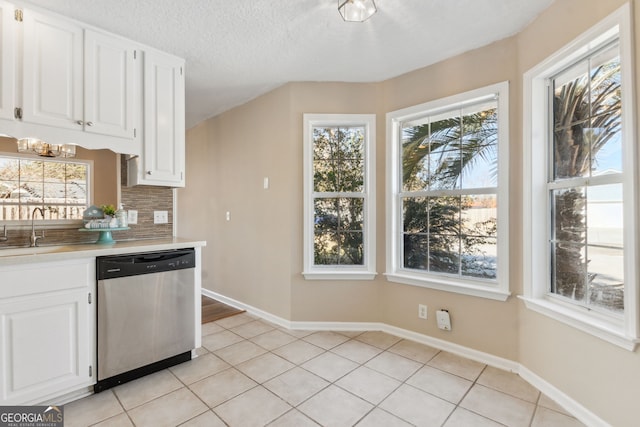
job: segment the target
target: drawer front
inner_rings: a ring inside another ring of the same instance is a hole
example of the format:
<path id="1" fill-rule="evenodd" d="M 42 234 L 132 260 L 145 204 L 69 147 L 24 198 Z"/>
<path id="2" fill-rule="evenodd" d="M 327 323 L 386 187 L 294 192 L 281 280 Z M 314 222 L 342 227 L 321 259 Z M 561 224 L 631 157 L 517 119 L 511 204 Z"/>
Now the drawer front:
<path id="1" fill-rule="evenodd" d="M 18 266 L 6 266 L 0 267 L 0 298 L 7 298 L 68 289 L 86 287 L 95 282 L 95 258 L 84 258 L 80 259 L 51 262 L 22 264 Z"/>

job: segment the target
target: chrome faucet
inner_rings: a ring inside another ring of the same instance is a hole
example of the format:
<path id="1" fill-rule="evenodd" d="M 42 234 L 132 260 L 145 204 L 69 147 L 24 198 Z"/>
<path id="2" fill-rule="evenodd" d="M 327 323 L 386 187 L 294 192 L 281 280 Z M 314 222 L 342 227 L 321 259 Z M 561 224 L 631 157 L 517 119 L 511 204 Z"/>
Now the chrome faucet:
<path id="1" fill-rule="evenodd" d="M 44 219 L 44 210 L 41 208 L 37 207 L 33 209 L 32 214 L 32 230 L 30 240 L 30 247 L 36 247 L 37 245 L 38 240 L 45 237 L 44 231 L 43 229 L 40 236 L 36 236 L 35 229 L 34 221 L 35 217 L 35 212 L 38 211 L 40 212 L 43 219 Z"/>

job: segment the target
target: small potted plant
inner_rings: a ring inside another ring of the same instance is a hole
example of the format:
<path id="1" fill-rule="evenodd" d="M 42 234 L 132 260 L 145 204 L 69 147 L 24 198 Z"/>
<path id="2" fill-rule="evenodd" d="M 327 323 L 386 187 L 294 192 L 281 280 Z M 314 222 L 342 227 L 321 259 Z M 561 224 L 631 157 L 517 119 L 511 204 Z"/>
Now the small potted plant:
<path id="1" fill-rule="evenodd" d="M 102 205 L 101 208 L 106 219 L 107 218 L 112 218 L 115 214 L 116 210 L 114 206 L 114 205 L 109 204 L 111 205 Z"/>
<path id="2" fill-rule="evenodd" d="M 111 205 L 102 205 L 101 208 L 104 214 L 104 222 L 106 227 L 112 228 L 116 228 L 118 225 L 115 215 L 116 210 L 114 206 L 114 205 L 109 204 Z"/>

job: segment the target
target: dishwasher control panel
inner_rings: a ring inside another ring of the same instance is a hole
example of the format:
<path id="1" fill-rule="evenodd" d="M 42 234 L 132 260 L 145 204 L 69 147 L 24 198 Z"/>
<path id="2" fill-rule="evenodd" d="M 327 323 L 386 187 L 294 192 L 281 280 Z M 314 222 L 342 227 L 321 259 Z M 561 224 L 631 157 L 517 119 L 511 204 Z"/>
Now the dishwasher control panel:
<path id="1" fill-rule="evenodd" d="M 97 279 L 101 280 L 113 278 L 155 273 L 192 268 L 195 268 L 195 249 L 191 248 L 155 252 L 137 253 L 132 254 L 97 257 L 96 261 L 97 265 Z"/>

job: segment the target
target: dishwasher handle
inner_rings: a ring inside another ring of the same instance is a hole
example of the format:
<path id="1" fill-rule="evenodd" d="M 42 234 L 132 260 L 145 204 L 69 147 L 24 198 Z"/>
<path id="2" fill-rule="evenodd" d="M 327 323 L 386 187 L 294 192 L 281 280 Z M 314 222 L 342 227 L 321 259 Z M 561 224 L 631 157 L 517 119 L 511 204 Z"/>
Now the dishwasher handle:
<path id="1" fill-rule="evenodd" d="M 132 258 L 132 262 L 135 264 L 161 261 L 170 260 L 181 257 L 187 253 L 186 251 L 171 251 L 173 252 L 151 253 L 147 253 L 130 256 Z"/>

